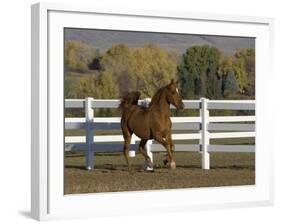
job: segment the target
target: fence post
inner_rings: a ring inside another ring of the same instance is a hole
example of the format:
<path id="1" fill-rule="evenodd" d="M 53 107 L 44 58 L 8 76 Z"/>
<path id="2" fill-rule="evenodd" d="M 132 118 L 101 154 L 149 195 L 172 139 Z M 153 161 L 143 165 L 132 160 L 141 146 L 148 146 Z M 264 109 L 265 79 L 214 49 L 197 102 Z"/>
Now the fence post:
<path id="1" fill-rule="evenodd" d="M 94 136 L 93 130 L 93 126 L 92 128 L 94 116 L 94 111 L 92 108 L 92 102 L 94 99 L 90 97 L 86 97 L 88 98 L 85 98 L 85 110 L 86 128 L 86 143 L 87 147 L 86 156 L 86 169 L 91 170 L 94 168 L 94 152 L 93 145 L 94 139 L 93 134 Z"/>
<path id="2" fill-rule="evenodd" d="M 202 155 L 202 169 L 210 170 L 210 159 L 208 149 L 210 141 L 209 140 L 209 134 L 208 130 L 209 120 L 209 111 L 207 107 L 208 106 L 208 102 L 209 100 L 205 98 L 201 98 L 200 116 L 201 118 L 201 132 L 200 147 Z"/>

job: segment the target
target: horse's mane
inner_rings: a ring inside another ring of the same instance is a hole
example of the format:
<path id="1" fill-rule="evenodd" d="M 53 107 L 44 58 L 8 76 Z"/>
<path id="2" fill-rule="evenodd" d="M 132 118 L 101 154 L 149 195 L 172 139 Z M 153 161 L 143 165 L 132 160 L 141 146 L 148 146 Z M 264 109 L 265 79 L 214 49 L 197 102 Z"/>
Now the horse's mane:
<path id="1" fill-rule="evenodd" d="M 167 86 L 163 86 L 165 87 L 160 88 L 154 95 L 152 98 L 149 106 L 151 106 L 159 102 L 160 100 L 161 95 L 164 90 L 165 90 Z"/>

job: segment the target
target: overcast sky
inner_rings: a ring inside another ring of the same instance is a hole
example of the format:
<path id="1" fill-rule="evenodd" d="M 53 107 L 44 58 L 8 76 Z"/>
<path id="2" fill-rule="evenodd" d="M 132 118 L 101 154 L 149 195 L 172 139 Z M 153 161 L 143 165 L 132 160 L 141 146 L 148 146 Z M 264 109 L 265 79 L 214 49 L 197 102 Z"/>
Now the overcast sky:
<path id="1" fill-rule="evenodd" d="M 218 36 L 202 35 L 182 34 L 160 33 L 141 32 L 127 31 L 114 31 L 102 30 L 80 29 L 65 28 L 65 40 L 77 40 L 94 45 L 102 50 L 109 49 L 112 45 L 121 44 L 125 44 L 131 47 L 141 47 L 145 44 L 150 43 L 156 44 L 166 49 L 176 51 L 182 54 L 189 47 L 196 45 L 200 45 L 207 44 L 218 48 L 222 51 L 226 53 L 234 53 L 236 48 L 255 48 L 255 38 L 247 37 L 236 37 Z"/>

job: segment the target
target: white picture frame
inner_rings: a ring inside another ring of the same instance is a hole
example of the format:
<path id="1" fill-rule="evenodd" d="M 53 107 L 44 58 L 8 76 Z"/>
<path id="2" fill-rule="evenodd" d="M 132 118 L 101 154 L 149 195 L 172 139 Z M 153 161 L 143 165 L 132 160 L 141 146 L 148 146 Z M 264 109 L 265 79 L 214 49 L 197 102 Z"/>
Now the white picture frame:
<path id="1" fill-rule="evenodd" d="M 270 88 L 270 79 L 266 79 L 263 74 L 271 72 L 271 64 L 273 44 L 273 19 L 269 18 L 208 14 L 184 12 L 155 11 L 115 9 L 102 9 L 86 6 L 39 3 L 32 6 L 32 152 L 31 214 L 34 219 L 41 220 L 126 215 L 128 210 L 123 207 L 130 206 L 130 215 L 144 213 L 194 210 L 199 209 L 271 205 L 273 201 L 273 164 L 272 152 L 273 148 L 269 135 L 272 122 L 268 105 L 267 92 L 262 90 Z M 248 36 L 256 37 L 256 127 L 256 184 L 252 186 L 222 187 L 152 191 L 89 194 L 79 195 L 63 195 L 63 188 L 63 101 L 63 27 L 90 28 L 145 31 L 178 32 L 185 33 L 217 35 Z"/>

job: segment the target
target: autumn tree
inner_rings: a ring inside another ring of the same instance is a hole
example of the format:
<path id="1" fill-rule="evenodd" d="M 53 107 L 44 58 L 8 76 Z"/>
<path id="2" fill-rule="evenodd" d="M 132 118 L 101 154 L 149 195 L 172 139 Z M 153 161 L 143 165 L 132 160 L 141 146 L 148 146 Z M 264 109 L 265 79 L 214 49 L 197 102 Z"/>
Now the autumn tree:
<path id="1" fill-rule="evenodd" d="M 247 81 L 243 87 L 243 90 L 247 95 L 254 96 L 255 92 L 255 49 L 253 48 L 237 48 L 235 54 L 235 59 L 241 63 L 242 65 L 243 63 L 244 72 L 247 78 Z"/>
<path id="2" fill-rule="evenodd" d="M 128 75 L 132 73 L 132 66 L 134 65 L 134 61 L 132 49 L 131 49 L 127 46 L 122 44 L 118 45 L 117 45 L 113 46 L 104 53 L 100 59 L 100 63 L 101 65 L 102 71 L 107 73 L 114 77 L 119 86 L 119 88 L 121 92 L 125 92 L 130 90 L 131 82 Z"/>
<path id="3" fill-rule="evenodd" d="M 87 72 L 89 69 L 89 65 L 99 54 L 99 50 L 97 49 L 92 45 L 86 44 L 79 41 L 70 40 L 65 42 L 65 48 L 64 53 L 65 53 L 64 57 L 65 67 L 66 73 L 67 71 L 82 72 Z"/>
<path id="4" fill-rule="evenodd" d="M 168 83 L 173 78 L 175 78 L 177 64 L 174 55 L 155 45 L 150 44 L 140 48 L 130 48 L 125 45 L 116 45 L 111 48 L 102 56 L 101 61 L 102 71 L 112 75 L 119 85 L 119 91 L 121 94 L 127 91 L 137 90 L 141 92 L 142 97 L 152 97 L 155 92 L 162 86 Z"/>
<path id="5" fill-rule="evenodd" d="M 168 84 L 172 78 L 175 78 L 176 72 L 176 61 L 173 60 L 171 55 L 165 50 L 155 45 L 150 44 L 143 47 L 144 48 L 139 48 L 134 50 L 133 54 L 135 61 L 135 66 L 133 67 L 133 71 L 130 75 L 130 79 L 132 80 L 132 87 L 139 90 L 143 95 L 148 97 L 152 97 L 157 90 L 161 87 Z"/>
<path id="6" fill-rule="evenodd" d="M 110 72 L 104 71 L 103 71 L 100 76 L 98 82 L 98 89 L 100 92 L 100 98 L 111 99 L 115 99 L 119 97 L 119 87 L 117 82 L 115 78 Z"/>
<path id="7" fill-rule="evenodd" d="M 97 99 L 101 98 L 101 92 L 99 84 L 100 82 L 97 75 L 89 74 L 87 74 L 80 78 L 79 81 L 77 91 L 78 98 L 92 97 Z"/>
<path id="8" fill-rule="evenodd" d="M 116 99 L 119 97 L 119 93 L 118 84 L 113 78 L 111 74 L 106 72 L 104 72 L 99 75 L 95 74 L 88 74 L 80 78 L 79 83 L 78 82 L 77 94 L 78 98 L 92 97 L 96 99 Z M 111 116 L 115 115 L 116 116 L 118 114 L 118 110 L 100 108 L 102 109 L 95 109 L 95 114 L 98 116 Z"/>
<path id="9" fill-rule="evenodd" d="M 235 77 L 237 84 L 238 88 L 238 92 L 241 94 L 246 94 L 249 96 L 254 96 L 255 90 L 255 50 L 251 48 L 238 48 L 233 56 L 227 55 L 222 59 L 220 67 L 220 72 L 219 72 L 221 76 L 227 76 L 228 73 L 233 73 Z"/>

